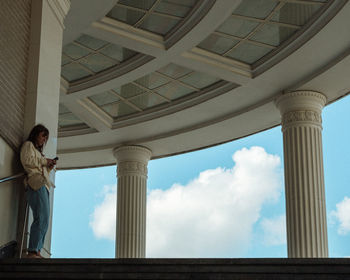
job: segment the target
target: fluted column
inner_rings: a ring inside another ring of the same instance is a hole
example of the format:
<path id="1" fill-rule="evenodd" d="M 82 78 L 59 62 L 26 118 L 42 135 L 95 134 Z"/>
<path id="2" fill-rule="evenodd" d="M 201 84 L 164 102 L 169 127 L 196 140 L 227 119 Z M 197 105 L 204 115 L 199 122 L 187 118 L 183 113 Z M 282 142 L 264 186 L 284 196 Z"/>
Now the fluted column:
<path id="1" fill-rule="evenodd" d="M 321 113 L 326 101 L 326 97 L 318 92 L 308 91 L 298 91 L 285 94 L 277 99 L 276 104 L 280 111 L 282 116 L 282 124 L 284 151 L 284 162 L 286 207 L 287 233 L 288 257 L 294 258 L 305 257 L 328 257 L 328 247 L 326 217 L 325 196 L 322 142 L 322 124 Z"/>
<path id="2" fill-rule="evenodd" d="M 146 213 L 147 171 L 148 173 L 147 165 L 151 155 L 151 151 L 146 148 L 138 146 L 122 146 L 113 151 L 117 161 L 117 175 L 118 179 L 117 196 L 117 217 L 116 240 L 116 258 L 144 258 L 146 246 Z"/>

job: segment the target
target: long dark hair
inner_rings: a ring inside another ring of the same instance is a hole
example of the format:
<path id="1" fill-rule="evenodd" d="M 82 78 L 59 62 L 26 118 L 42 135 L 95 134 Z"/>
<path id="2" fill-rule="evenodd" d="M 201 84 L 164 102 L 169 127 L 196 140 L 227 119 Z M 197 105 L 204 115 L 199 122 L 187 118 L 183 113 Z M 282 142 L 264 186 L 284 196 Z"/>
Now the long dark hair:
<path id="1" fill-rule="evenodd" d="M 48 139 L 49 135 L 49 131 L 44 125 L 40 124 L 34 126 L 29 135 L 27 139 L 27 141 L 31 141 L 36 149 L 41 153 L 43 152 L 43 146 L 47 143 L 43 143 L 45 144 L 41 146 L 37 146 L 37 139 L 38 135 L 42 132 L 44 132 L 44 136 L 47 136 Z"/>

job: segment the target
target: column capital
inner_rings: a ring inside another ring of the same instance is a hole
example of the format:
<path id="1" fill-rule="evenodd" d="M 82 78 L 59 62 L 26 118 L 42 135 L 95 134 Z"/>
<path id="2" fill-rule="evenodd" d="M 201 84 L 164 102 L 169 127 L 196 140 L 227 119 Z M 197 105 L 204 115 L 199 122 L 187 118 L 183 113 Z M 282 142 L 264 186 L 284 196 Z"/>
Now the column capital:
<path id="1" fill-rule="evenodd" d="M 114 149 L 113 153 L 117 161 L 117 169 L 118 177 L 131 174 L 131 173 L 146 176 L 148 172 L 147 167 L 148 161 L 150 160 L 152 153 L 150 149 L 140 146 L 122 146 Z"/>
<path id="2" fill-rule="evenodd" d="M 275 102 L 276 105 L 281 112 L 283 114 L 291 111 L 302 110 L 322 111 L 322 109 L 325 105 L 327 100 L 325 96 L 319 92 L 313 91 L 301 90 L 299 91 L 295 91 L 286 93 L 278 97 Z"/>
<path id="3" fill-rule="evenodd" d="M 113 153 L 118 162 L 134 160 L 143 162 L 147 163 L 150 159 L 152 154 L 152 151 L 146 147 L 133 145 L 127 145 L 129 146 L 124 146 L 116 147 L 113 151 Z"/>
<path id="4" fill-rule="evenodd" d="M 276 106 L 280 110 L 282 118 L 282 125 L 283 129 L 284 129 L 290 126 L 299 125 L 314 125 L 320 127 L 322 126 L 322 119 L 321 114 L 322 110 L 326 103 L 326 97 L 322 94 L 318 92 L 312 91 L 295 91 L 293 92 L 289 92 L 278 97 L 275 102 Z"/>

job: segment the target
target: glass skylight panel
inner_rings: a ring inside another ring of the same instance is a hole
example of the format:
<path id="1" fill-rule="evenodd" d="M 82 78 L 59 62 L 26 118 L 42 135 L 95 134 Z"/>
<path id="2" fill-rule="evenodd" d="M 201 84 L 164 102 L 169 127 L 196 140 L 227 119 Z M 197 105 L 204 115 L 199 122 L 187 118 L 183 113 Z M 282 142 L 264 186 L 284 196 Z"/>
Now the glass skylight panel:
<path id="1" fill-rule="evenodd" d="M 151 93 L 147 93 L 130 99 L 129 101 L 135 105 L 139 108 L 143 110 L 162 104 L 166 103 L 166 99 L 163 98 L 155 94 Z"/>
<path id="2" fill-rule="evenodd" d="M 112 89 L 106 92 L 91 96 L 88 98 L 113 118 L 117 118 L 122 116 L 144 111 L 157 106 L 171 103 L 173 101 L 193 93 L 198 92 L 220 81 L 218 78 L 202 73 L 171 63 L 154 72 L 149 74 L 129 83 Z"/>
<path id="3" fill-rule="evenodd" d="M 105 92 L 88 97 L 93 101 L 93 102 L 99 106 L 101 106 L 119 101 L 120 99 L 117 95 L 107 91 L 108 92 Z"/>
<path id="4" fill-rule="evenodd" d="M 264 47 L 248 43 L 244 43 L 235 48 L 230 52 L 227 55 L 227 56 L 245 63 L 251 64 L 255 62 L 262 57 L 271 51 L 271 49 L 269 48 Z"/>
<path id="5" fill-rule="evenodd" d="M 125 5 L 128 6 L 145 10 L 149 10 L 154 4 L 157 1 L 155 0 L 119 0 L 118 3 L 119 4 Z"/>
<path id="6" fill-rule="evenodd" d="M 265 43 L 269 45 L 278 46 L 296 32 L 299 29 L 290 28 L 288 27 L 271 24 L 266 24 L 250 38 L 253 40 L 259 42 Z"/>
<path id="7" fill-rule="evenodd" d="M 66 64 L 71 62 L 71 58 L 70 60 L 69 57 L 65 56 L 67 55 L 62 54 L 61 61 L 61 65 L 64 66 Z"/>
<path id="8" fill-rule="evenodd" d="M 61 68 L 61 75 L 68 81 L 74 81 L 92 75 L 92 73 L 85 69 L 80 65 L 79 64 L 74 62 L 66 65 Z"/>
<path id="9" fill-rule="evenodd" d="M 70 44 L 68 45 L 63 47 L 63 53 L 67 56 L 68 56 L 73 59 L 76 60 L 85 56 L 89 54 L 91 52 L 85 48 L 79 46 L 74 44 Z"/>
<path id="10" fill-rule="evenodd" d="M 108 42 L 94 38 L 90 36 L 86 35 L 82 35 L 75 41 L 77 42 L 84 46 L 85 46 L 93 50 L 97 50 L 108 44 Z"/>
<path id="11" fill-rule="evenodd" d="M 96 53 L 98 54 L 94 54 L 81 59 L 80 62 L 83 65 L 91 70 L 96 73 L 108 68 L 109 68 L 119 63 L 103 55 Z"/>
<path id="12" fill-rule="evenodd" d="M 195 4 L 197 2 L 194 0 L 163 0 L 156 6 L 155 11 L 160 13 L 167 14 L 180 17 L 185 17 Z"/>
<path id="13" fill-rule="evenodd" d="M 198 1 L 194 0 L 125 0 L 121 1 L 118 1 L 112 9 L 106 16 L 116 20 L 144 30 L 164 36 L 165 35 L 182 21 L 191 11 Z"/>
<path id="14" fill-rule="evenodd" d="M 310 5 L 295 3 L 286 3 L 283 7 L 274 14 L 271 20 L 277 22 L 296 25 L 301 26 L 305 24 L 323 5 L 322 4 L 318 5 L 314 4 Z"/>
<path id="15" fill-rule="evenodd" d="M 124 61 L 136 55 L 138 53 L 129 49 L 124 48 L 120 46 L 112 44 L 110 44 L 101 50 L 100 53 L 101 53 L 116 60 L 120 62 Z"/>
<path id="16" fill-rule="evenodd" d="M 111 43 L 86 35 L 82 35 L 73 42 L 65 46 L 63 49 L 61 66 L 62 66 L 61 74 L 69 83 L 95 74 L 115 66 L 138 54 L 133 51 Z"/>
<path id="17" fill-rule="evenodd" d="M 157 71 L 163 74 L 172 78 L 176 79 L 185 75 L 193 71 L 189 69 L 172 63 L 171 63 L 164 67 L 163 67 Z"/>
<path id="18" fill-rule="evenodd" d="M 112 117 L 119 117 L 131 114 L 137 112 L 137 109 L 136 109 L 129 105 L 124 102 L 118 102 L 120 103 L 115 103 L 103 106 L 102 109 Z"/>
<path id="19" fill-rule="evenodd" d="M 108 17 L 121 21 L 130 25 L 133 25 L 137 23 L 145 14 L 145 12 L 142 12 L 138 10 L 127 9 L 127 8 L 120 6 L 115 6 L 107 15 Z"/>
<path id="20" fill-rule="evenodd" d="M 81 120 L 72 113 L 67 113 L 69 114 L 60 115 L 59 118 L 58 123 L 59 127 L 63 127 L 77 125 L 84 124 Z"/>
<path id="21" fill-rule="evenodd" d="M 240 41 L 238 40 L 233 39 L 229 38 L 226 38 L 215 34 L 211 34 L 208 38 L 198 45 L 199 48 L 207 50 L 214 53 L 220 54 L 220 55 L 224 53 L 230 49 L 234 46 Z"/>
<path id="22" fill-rule="evenodd" d="M 184 86 L 180 84 L 175 82 L 172 82 L 160 88 L 155 89 L 156 92 L 168 99 L 174 100 L 189 94 L 193 92 L 194 90 L 190 88 Z"/>
<path id="23" fill-rule="evenodd" d="M 136 80 L 135 83 L 136 83 L 149 89 L 153 89 L 163 85 L 169 82 L 169 80 L 159 75 L 152 73 L 150 74 L 145 76 L 141 78 Z"/>
<path id="24" fill-rule="evenodd" d="M 60 103 L 59 106 L 59 116 L 61 114 L 70 113 L 71 112 L 67 107 Z"/>
<path id="25" fill-rule="evenodd" d="M 246 37 L 249 33 L 253 31 L 255 27 L 257 27 L 259 23 L 254 21 L 249 20 L 245 20 L 238 18 L 231 17 L 225 21 L 217 30 L 218 31 L 224 33 L 242 38 Z"/>
<path id="26" fill-rule="evenodd" d="M 165 17 L 155 14 L 151 14 L 144 20 L 140 26 L 140 28 L 144 29 L 148 31 L 162 35 L 164 35 L 170 31 L 174 26 L 180 22 L 180 20 L 178 19 L 171 18 Z"/>
<path id="27" fill-rule="evenodd" d="M 76 125 L 84 124 L 81 120 L 70 111 L 67 107 L 62 104 L 59 104 L 59 111 L 58 126 L 62 128 L 63 127 L 71 126 Z"/>
<path id="28" fill-rule="evenodd" d="M 192 72 L 191 74 L 185 76 L 185 77 L 178 79 L 181 81 L 198 89 L 202 89 L 206 87 L 219 81 L 221 79 L 215 78 L 217 77 L 210 76 L 206 74 L 198 72 Z"/>
<path id="29" fill-rule="evenodd" d="M 117 88 L 113 89 L 116 93 L 124 98 L 128 98 L 136 96 L 141 94 L 145 92 L 145 90 L 131 83 L 124 85 Z"/>
<path id="30" fill-rule="evenodd" d="M 225 20 L 217 30 L 198 45 L 201 49 L 250 64 L 254 63 L 273 50 L 281 46 L 281 44 L 301 30 L 302 27 L 311 20 L 324 5 L 325 1 L 295 1 L 263 0 L 243 0 L 228 19 Z"/>
<path id="31" fill-rule="evenodd" d="M 267 17 L 273 10 L 276 6 L 277 6 L 278 2 L 277 0 L 250 0 L 246 1 L 242 0 L 240 5 L 236 8 L 233 14 L 240 15 L 248 17 L 263 19 Z"/>

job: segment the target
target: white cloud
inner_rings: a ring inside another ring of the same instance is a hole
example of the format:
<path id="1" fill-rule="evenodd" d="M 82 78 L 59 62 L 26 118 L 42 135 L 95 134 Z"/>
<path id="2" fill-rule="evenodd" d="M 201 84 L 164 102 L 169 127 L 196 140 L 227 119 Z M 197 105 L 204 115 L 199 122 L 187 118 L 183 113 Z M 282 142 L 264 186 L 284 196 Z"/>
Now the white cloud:
<path id="1" fill-rule="evenodd" d="M 102 203 L 95 208 L 90 220 L 90 226 L 93 230 L 94 234 L 97 238 L 104 238 L 112 240 L 116 239 L 115 238 L 116 204 L 116 185 L 112 186 L 105 186 L 103 191 L 104 199 Z"/>
<path id="2" fill-rule="evenodd" d="M 249 149 L 244 148 L 234 153 L 233 158 L 235 165 L 230 169 L 218 168 L 204 171 L 196 178 L 184 186 L 175 184 L 167 190 L 153 190 L 148 194 L 147 209 L 147 257 L 212 257 L 239 256 L 247 249 L 251 241 L 253 226 L 260 217 L 260 212 L 263 204 L 269 201 L 275 201 L 279 198 L 282 187 L 281 183 L 280 160 L 279 156 L 267 154 L 262 147 L 253 147 Z M 92 218 L 91 225 L 96 236 L 114 239 L 115 215 L 115 191 L 107 194 L 103 203 L 96 208 Z"/>
<path id="3" fill-rule="evenodd" d="M 264 241 L 265 245 L 269 246 L 273 246 L 286 244 L 286 218 L 285 214 L 277 217 L 269 219 L 265 218 L 260 223 L 264 233 Z"/>
<path id="4" fill-rule="evenodd" d="M 336 210 L 331 211 L 331 217 L 335 217 L 338 221 L 340 224 L 338 229 L 338 233 L 342 235 L 345 235 L 350 232 L 350 198 L 346 197 L 344 197 L 343 201 L 339 202 L 336 206 Z"/>

